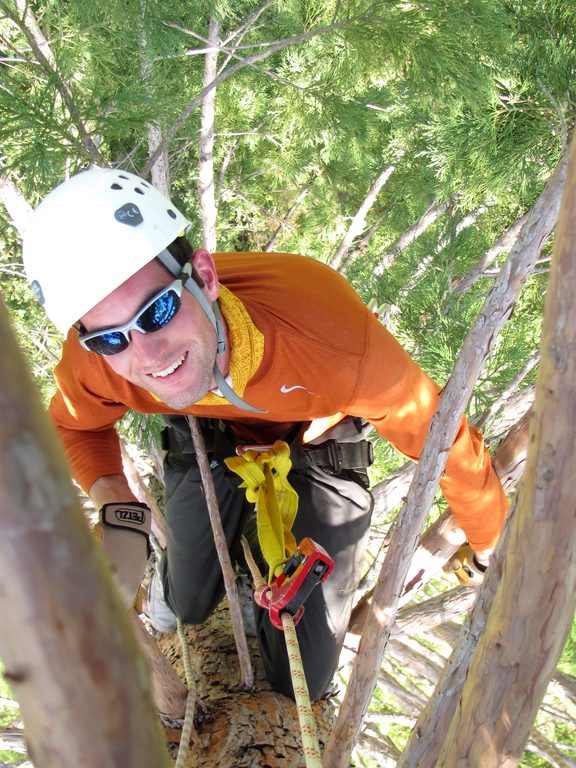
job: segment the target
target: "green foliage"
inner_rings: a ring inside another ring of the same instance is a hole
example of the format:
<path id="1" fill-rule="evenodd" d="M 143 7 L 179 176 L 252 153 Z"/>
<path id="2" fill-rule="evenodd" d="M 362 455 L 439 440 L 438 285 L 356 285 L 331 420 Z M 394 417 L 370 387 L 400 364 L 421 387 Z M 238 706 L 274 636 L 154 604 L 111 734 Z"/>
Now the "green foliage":
<path id="1" fill-rule="evenodd" d="M 3 666 L 0 660 L 0 728 L 8 728 L 17 724 L 20 718 L 18 706 L 13 700 L 13 696 L 11 691 L 3 676 Z M 22 762 L 21 761 L 22 756 L 12 750 L 0 750 L 0 760 L 2 765 L 8 765 Z"/>

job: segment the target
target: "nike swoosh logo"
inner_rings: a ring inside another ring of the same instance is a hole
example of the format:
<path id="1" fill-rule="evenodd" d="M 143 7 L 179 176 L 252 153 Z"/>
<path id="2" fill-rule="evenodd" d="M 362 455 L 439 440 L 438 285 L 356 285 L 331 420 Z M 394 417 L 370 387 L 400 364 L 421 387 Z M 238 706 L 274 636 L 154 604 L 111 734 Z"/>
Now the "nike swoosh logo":
<path id="1" fill-rule="evenodd" d="M 313 395 L 314 393 L 309 390 L 305 387 L 301 385 L 298 385 L 288 386 L 285 384 L 283 384 L 280 389 L 281 393 L 286 394 L 298 389 L 301 389 Z"/>

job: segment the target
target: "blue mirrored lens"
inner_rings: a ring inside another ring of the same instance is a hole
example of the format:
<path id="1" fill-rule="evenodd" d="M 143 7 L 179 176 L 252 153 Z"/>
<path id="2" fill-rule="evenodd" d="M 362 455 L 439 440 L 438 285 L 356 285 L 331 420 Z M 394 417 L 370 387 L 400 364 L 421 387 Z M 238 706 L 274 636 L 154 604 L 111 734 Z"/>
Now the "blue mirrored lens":
<path id="1" fill-rule="evenodd" d="M 102 334 L 99 338 L 101 343 L 109 346 L 114 348 L 123 346 L 125 344 L 126 340 L 124 336 L 121 332 L 108 332 Z"/>
<path id="2" fill-rule="evenodd" d="M 110 355 L 123 351 L 128 345 L 128 341 L 122 332 L 106 332 L 87 340 L 85 343 L 90 350 L 99 354 Z"/>
<path id="3" fill-rule="evenodd" d="M 168 291 L 157 299 L 154 303 L 143 312 L 138 319 L 137 324 L 144 332 L 154 332 L 162 328 L 174 317 L 180 306 L 180 299 L 174 291 Z"/>

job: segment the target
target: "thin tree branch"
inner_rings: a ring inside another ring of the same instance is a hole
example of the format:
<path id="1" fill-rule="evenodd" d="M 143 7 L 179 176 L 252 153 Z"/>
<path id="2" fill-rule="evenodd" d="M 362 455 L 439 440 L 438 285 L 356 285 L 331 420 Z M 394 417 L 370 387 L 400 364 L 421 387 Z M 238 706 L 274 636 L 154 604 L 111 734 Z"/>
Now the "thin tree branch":
<path id="1" fill-rule="evenodd" d="M 408 296 L 419 280 L 425 273 L 429 265 L 433 261 L 434 256 L 442 252 L 452 241 L 456 237 L 465 229 L 473 225 L 480 215 L 486 211 L 486 206 L 480 206 L 468 214 L 459 222 L 455 228 L 454 233 L 438 242 L 432 253 L 425 256 L 419 264 L 404 287 L 398 295 L 397 303 Z"/>
<path id="2" fill-rule="evenodd" d="M 140 65 L 143 81 L 146 85 L 148 91 L 152 97 L 155 91 L 153 77 L 153 64 L 148 54 L 149 42 L 145 24 L 146 0 L 140 0 L 140 12 L 138 19 L 140 30 Z M 170 170 L 167 146 L 159 155 L 151 168 L 151 177 L 153 185 L 166 196 L 170 198 Z M 151 155 L 157 146 L 162 145 L 162 131 L 159 125 L 152 120 L 148 125 L 148 151 Z"/>
<path id="3" fill-rule="evenodd" d="M 576 569 L 574 561 L 576 530 L 574 525 L 576 457 L 573 442 L 573 416 L 576 405 L 576 360 L 573 354 L 576 336 L 576 301 L 573 287 L 576 279 L 576 140 L 573 140 L 554 247 L 553 267 L 545 301 L 541 360 L 536 392 L 525 481 L 520 491 L 514 515 L 509 522 L 508 548 L 499 547 L 499 560 L 503 565 L 502 574 L 488 617 L 488 624 L 467 666 L 468 672 L 457 707 L 445 737 L 436 768 L 452 768 L 476 754 L 490 755 L 490 762 L 496 768 L 515 764 L 520 758 L 530 735 L 531 727 L 572 625 L 576 599 Z M 527 610 L 528 606 L 537 606 L 537 610 Z"/>
<path id="4" fill-rule="evenodd" d="M 268 0 L 258 9 L 236 30 L 229 35 L 222 43 L 225 48 L 232 40 L 245 34 L 255 23 L 258 19 L 274 2 L 274 0 Z M 239 46 L 235 44 L 234 49 L 238 50 Z M 261 43 L 260 45 L 266 45 L 266 43 Z"/>
<path id="5" fill-rule="evenodd" d="M 487 267 L 493 263 L 499 255 L 513 247 L 527 219 L 529 214 L 527 213 L 521 217 L 503 233 L 497 241 L 483 256 L 470 272 L 454 281 L 452 284 L 452 291 L 456 296 L 460 296 L 467 292 L 477 280 L 481 278 Z"/>
<path id="6" fill-rule="evenodd" d="M 65 105 L 69 115 L 80 138 L 83 147 L 91 161 L 95 163 L 102 163 L 102 157 L 90 134 L 81 118 L 80 113 L 76 105 L 73 93 L 62 77 L 55 57 L 49 45 L 29 7 L 28 0 L 15 0 L 16 5 L 22 16 L 20 17 L 6 10 L 8 16 L 18 27 L 27 39 L 32 51 L 47 74 L 53 79 L 55 86 Z"/>
<path id="7" fill-rule="evenodd" d="M 15 227 L 21 236 L 24 231 L 28 221 L 33 212 L 32 208 L 12 180 L 3 175 L 0 175 L 0 200 L 4 205 Z"/>
<path id="8" fill-rule="evenodd" d="M 222 161 L 219 171 L 216 183 L 215 196 L 216 204 L 218 205 L 221 197 L 224 180 L 227 170 L 240 143 L 238 138 L 238 140 L 230 144 Z"/>
<path id="9" fill-rule="evenodd" d="M 486 423 L 490 421 L 506 403 L 522 382 L 538 363 L 540 354 L 538 349 L 531 356 L 525 365 L 512 380 L 499 396 L 474 424 L 475 428 L 482 429 Z"/>
<path id="10" fill-rule="evenodd" d="M 379 257 L 379 261 L 374 270 L 375 275 L 382 275 L 386 269 L 392 266 L 402 251 L 404 250 L 427 230 L 439 217 L 449 209 L 451 202 L 449 201 L 442 203 L 434 201 L 419 219 L 390 246 L 386 252 Z"/>
<path id="11" fill-rule="evenodd" d="M 315 179 L 315 174 L 306 187 L 303 188 L 299 193 L 295 201 L 282 220 L 267 244 L 264 246 L 263 251 L 268 252 L 272 251 L 278 239 L 310 191 Z"/>
<path id="12" fill-rule="evenodd" d="M 487 577 L 474 610 L 437 687 L 435 696 L 421 716 L 399 764 L 399 768 L 430 768 L 436 764 L 458 703 L 458 697 L 453 693 L 460 690 L 469 671 L 470 661 L 478 640 L 485 628 L 487 612 L 492 604 L 503 567 L 503 559 L 515 515 L 513 511 L 491 561 Z M 491 306 L 491 298 L 505 293 L 516 284 L 516 293 L 538 257 L 539 250 L 555 226 L 566 172 L 567 160 L 564 156 L 530 214 L 486 303 L 486 310 Z M 506 274 L 506 280 L 501 279 Z"/>
<path id="13" fill-rule="evenodd" d="M 227 597 L 229 602 L 234 634 L 241 670 L 242 684 L 245 689 L 252 689 L 254 682 L 254 674 L 250 660 L 250 656 L 245 633 L 241 609 L 232 565 L 224 531 L 218 507 L 218 503 L 207 455 L 203 436 L 196 418 L 188 415 L 187 419 L 190 427 L 197 458 L 215 543 L 222 570 Z"/>
<path id="14" fill-rule="evenodd" d="M 365 228 L 365 217 L 374 204 L 378 195 L 396 168 L 396 163 L 388 166 L 382 171 L 372 185 L 369 191 L 352 220 L 348 229 L 329 263 L 330 266 L 335 269 L 341 269 L 348 264 L 346 257 L 355 238 L 359 236 Z"/>

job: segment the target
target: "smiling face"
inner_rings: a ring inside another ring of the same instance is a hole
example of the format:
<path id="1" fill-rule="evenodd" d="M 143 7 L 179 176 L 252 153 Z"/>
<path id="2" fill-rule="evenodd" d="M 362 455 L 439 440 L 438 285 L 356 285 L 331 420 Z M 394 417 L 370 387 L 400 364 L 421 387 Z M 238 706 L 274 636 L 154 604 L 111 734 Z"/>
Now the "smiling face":
<path id="1" fill-rule="evenodd" d="M 130 343 L 124 351 L 103 359 L 119 376 L 155 394 L 162 402 L 175 409 L 183 409 L 198 401 L 214 386 L 213 371 L 216 355 L 216 334 L 210 322 L 192 295 L 186 289 L 182 293 L 180 310 L 165 327 L 153 333 L 130 332 Z M 161 264 L 154 260 L 137 272 L 79 320 L 88 333 L 128 323 L 151 297 L 171 283 L 173 279 Z M 207 251 L 201 249 L 195 252 L 192 263 L 204 283 L 204 293 L 211 303 L 217 299 L 219 290 L 214 262 Z M 229 355 L 228 350 L 217 360 L 224 375 L 228 372 Z"/>

